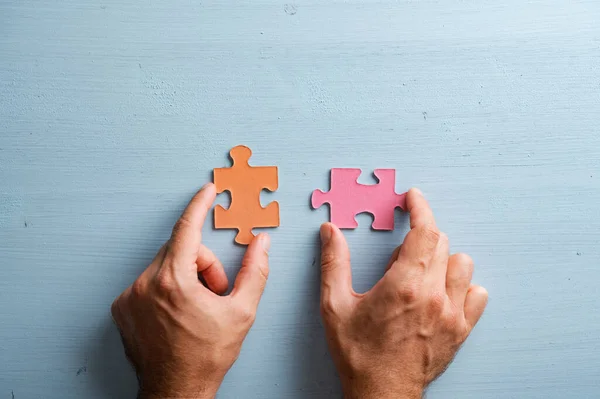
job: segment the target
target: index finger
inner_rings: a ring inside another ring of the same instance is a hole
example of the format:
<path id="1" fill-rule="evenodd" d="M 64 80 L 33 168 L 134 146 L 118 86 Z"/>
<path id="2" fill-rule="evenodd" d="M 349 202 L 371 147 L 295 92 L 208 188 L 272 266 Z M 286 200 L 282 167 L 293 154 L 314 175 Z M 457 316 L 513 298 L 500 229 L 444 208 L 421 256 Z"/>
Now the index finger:
<path id="1" fill-rule="evenodd" d="M 170 241 L 170 248 L 175 256 L 186 259 L 195 264 L 201 240 L 201 230 L 209 210 L 213 203 L 216 196 L 216 192 L 214 184 L 208 183 L 193 197 L 179 219 L 176 223 L 173 229 Z"/>
<path id="2" fill-rule="evenodd" d="M 411 188 L 407 194 L 406 200 L 407 210 L 410 214 L 410 228 L 421 227 L 429 225 L 435 226 L 435 219 L 432 211 L 428 203 L 421 192 L 421 191 L 415 188 Z"/>

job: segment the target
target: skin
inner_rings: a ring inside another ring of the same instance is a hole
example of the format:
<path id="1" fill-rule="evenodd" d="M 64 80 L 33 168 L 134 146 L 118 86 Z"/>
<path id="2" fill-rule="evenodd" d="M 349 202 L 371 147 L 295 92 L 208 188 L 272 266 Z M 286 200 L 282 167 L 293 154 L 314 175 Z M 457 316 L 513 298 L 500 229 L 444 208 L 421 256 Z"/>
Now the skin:
<path id="1" fill-rule="evenodd" d="M 431 210 L 420 192 L 412 188 L 407 197 L 407 204 L 411 217 L 411 228 L 402 245 L 395 250 L 382 278 L 370 291 L 360 295 L 352 290 L 349 250 L 342 232 L 329 222 L 321 226 L 322 256 L 321 311 L 330 350 L 341 378 L 345 399 L 420 398 L 428 384 L 444 371 L 482 314 L 487 302 L 487 291 L 470 283 L 474 262 L 465 254 L 448 255 L 448 238 L 437 229 Z M 122 336 L 126 354 L 136 371 L 140 385 L 139 399 L 192 398 L 214 398 L 225 375 L 238 357 L 244 340 L 254 321 L 258 305 L 267 281 L 269 236 L 260 233 L 248 247 L 230 295 L 222 296 L 228 287 L 228 280 L 218 259 L 201 241 L 201 228 L 216 196 L 214 184 L 207 184 L 194 197 L 174 227 L 172 235 L 145 271 L 112 303 L 112 316 Z M 200 273 L 207 286 L 197 278 Z"/>
<path id="2" fill-rule="evenodd" d="M 419 190 L 411 189 L 407 196 L 407 209 L 410 214 L 410 230 L 401 246 L 394 251 L 383 276 L 372 289 L 361 295 L 353 290 L 348 246 L 340 230 L 330 223 L 321 226 L 322 256 L 321 310 L 330 350 L 342 381 L 345 399 L 421 398 L 426 387 L 445 370 L 481 316 L 487 303 L 487 290 L 471 283 L 474 261 L 466 254 L 449 255 L 448 237 L 438 230 L 431 209 Z"/>
<path id="3" fill-rule="evenodd" d="M 132 285 L 125 290 L 112 304 L 112 315 L 121 333 L 126 354 L 136 371 L 140 385 L 139 399 L 192 398 L 214 398 L 225 375 L 239 355 L 243 341 L 254 321 L 257 308 L 266 283 L 269 271 L 268 262 L 269 236 L 262 234 L 257 236 L 248 247 L 230 296 L 219 296 L 228 288 L 228 281 L 222 265 L 211 251 L 201 243 L 201 229 L 207 213 L 216 197 L 215 185 L 208 184 L 196 194 L 174 227 L 171 238 L 160 250 L 154 260 Z M 207 284 L 207 289 L 198 278 L 200 272 Z"/>

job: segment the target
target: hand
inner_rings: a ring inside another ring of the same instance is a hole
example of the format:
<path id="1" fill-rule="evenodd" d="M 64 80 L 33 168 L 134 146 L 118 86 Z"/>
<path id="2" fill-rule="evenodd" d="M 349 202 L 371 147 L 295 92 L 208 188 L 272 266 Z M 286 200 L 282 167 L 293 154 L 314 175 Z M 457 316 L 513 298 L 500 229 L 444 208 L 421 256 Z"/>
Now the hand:
<path id="1" fill-rule="evenodd" d="M 121 333 L 127 356 L 136 370 L 140 384 L 140 398 L 147 399 L 162 398 L 210 398 L 214 397 L 225 375 L 239 355 L 242 343 L 254 321 L 256 310 L 267 280 L 269 237 L 265 234 L 258 235 L 248 247 L 231 294 L 227 296 L 218 296 L 228 289 L 228 281 L 222 265 L 211 251 L 201 243 L 201 228 L 216 195 L 214 184 L 207 184 L 191 201 L 174 228 L 171 238 L 160 250 L 156 257 L 139 278 L 116 299 L 112 306 L 112 315 Z M 202 275 L 208 287 L 204 286 L 198 278 L 198 272 Z"/>
<path id="2" fill-rule="evenodd" d="M 350 258 L 347 244 L 340 230 L 330 223 L 321 226 L 322 256 L 321 311 L 325 326 L 329 347 L 341 378 L 345 397 L 349 399 L 420 398 L 426 386 L 444 371 L 481 316 L 487 303 L 487 290 L 470 282 L 474 265 L 470 257 L 464 254 L 449 255 L 448 237 L 437 229 L 431 209 L 419 191 L 413 188 L 407 195 L 407 207 L 410 214 L 410 230 L 403 243 L 394 252 L 383 277 L 371 290 L 363 294 L 357 294 L 352 288 Z"/>

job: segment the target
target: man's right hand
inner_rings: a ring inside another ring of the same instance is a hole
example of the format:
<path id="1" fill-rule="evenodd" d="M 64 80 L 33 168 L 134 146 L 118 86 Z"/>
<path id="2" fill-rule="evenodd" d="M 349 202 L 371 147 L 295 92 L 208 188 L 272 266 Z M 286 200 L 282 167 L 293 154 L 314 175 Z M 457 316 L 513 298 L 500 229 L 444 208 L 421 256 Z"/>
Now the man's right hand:
<path id="1" fill-rule="evenodd" d="M 407 207 L 410 214 L 410 230 L 401 246 L 394 251 L 383 277 L 371 290 L 363 294 L 355 293 L 352 287 L 349 249 L 343 235 L 337 227 L 327 222 L 321 228 L 322 256 L 321 311 L 325 326 L 329 347 L 341 378 L 345 397 L 349 399 L 420 398 L 426 386 L 444 371 L 481 316 L 486 306 L 488 294 L 483 287 L 471 284 L 473 265 L 471 258 L 464 254 L 449 255 L 448 239 L 436 226 L 432 211 L 419 190 L 411 189 L 407 196 Z"/>
<path id="2" fill-rule="evenodd" d="M 269 238 L 264 232 L 256 237 L 248 247 L 231 293 L 226 296 L 221 296 L 228 288 L 228 281 L 222 265 L 213 252 L 201 243 L 201 228 L 215 198 L 216 192 L 214 184 L 207 184 L 191 201 L 174 228 L 172 236 L 146 270 L 112 304 L 112 315 L 121 333 L 126 354 L 136 370 L 140 384 L 139 399 L 193 399 L 214 398 L 225 375 L 238 357 L 243 342 L 254 321 L 258 305 L 267 281 Z M 198 279 L 198 272 L 204 277 L 207 287 Z"/>

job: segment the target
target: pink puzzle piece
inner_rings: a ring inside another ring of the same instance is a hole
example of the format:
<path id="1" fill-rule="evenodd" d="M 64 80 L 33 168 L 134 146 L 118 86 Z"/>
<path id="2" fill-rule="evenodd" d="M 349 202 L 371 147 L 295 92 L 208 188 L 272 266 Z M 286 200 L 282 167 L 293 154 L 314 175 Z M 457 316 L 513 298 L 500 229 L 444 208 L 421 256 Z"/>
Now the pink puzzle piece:
<path id="1" fill-rule="evenodd" d="M 358 226 L 354 215 L 363 212 L 370 212 L 374 217 L 372 228 L 376 230 L 394 230 L 394 212 L 396 207 L 400 207 L 402 211 L 406 209 L 406 193 L 400 194 L 395 194 L 395 169 L 376 169 L 373 174 L 379 179 L 379 184 L 369 185 L 358 184 L 357 180 L 361 173 L 361 169 L 341 168 L 332 168 L 331 173 L 331 189 L 327 193 L 320 190 L 313 191 L 311 201 L 312 205 L 315 209 L 328 202 L 330 206 L 331 222 L 340 228 L 352 229 Z"/>

